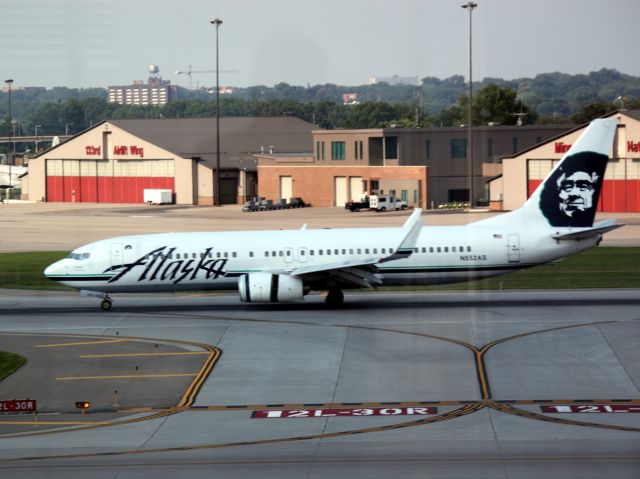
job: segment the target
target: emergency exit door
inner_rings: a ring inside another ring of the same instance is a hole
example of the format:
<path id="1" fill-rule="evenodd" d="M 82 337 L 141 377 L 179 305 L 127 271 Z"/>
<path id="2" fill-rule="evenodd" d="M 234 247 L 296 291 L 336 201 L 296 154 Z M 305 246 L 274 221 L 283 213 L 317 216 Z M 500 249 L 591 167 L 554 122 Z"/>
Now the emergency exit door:
<path id="1" fill-rule="evenodd" d="M 520 263 L 520 246 L 519 235 L 515 234 L 510 234 L 512 235 L 508 235 L 508 261 L 511 263 Z"/>

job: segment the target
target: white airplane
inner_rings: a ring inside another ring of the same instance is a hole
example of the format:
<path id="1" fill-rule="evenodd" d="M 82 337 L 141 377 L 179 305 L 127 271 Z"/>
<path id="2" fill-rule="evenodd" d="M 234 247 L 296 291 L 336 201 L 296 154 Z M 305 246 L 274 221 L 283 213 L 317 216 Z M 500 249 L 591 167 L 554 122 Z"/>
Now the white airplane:
<path id="1" fill-rule="evenodd" d="M 615 220 L 593 223 L 609 154 L 617 128 L 615 120 L 601 119 L 592 122 L 534 193 L 520 209 L 463 226 L 422 226 L 420 209 L 416 209 L 401 227 L 382 228 L 308 229 L 266 231 L 173 233 L 118 237 L 95 242 L 75 249 L 69 256 L 47 267 L 44 274 L 52 280 L 102 298 L 101 308 L 111 310 L 111 293 L 231 289 L 238 288 L 241 302 L 253 303 L 298 302 L 311 290 L 329 291 L 325 301 L 331 305 L 343 304 L 343 290 L 384 285 L 420 285 L 468 281 L 502 274 L 554 261 L 598 245 L 604 233 L 620 226 Z"/>

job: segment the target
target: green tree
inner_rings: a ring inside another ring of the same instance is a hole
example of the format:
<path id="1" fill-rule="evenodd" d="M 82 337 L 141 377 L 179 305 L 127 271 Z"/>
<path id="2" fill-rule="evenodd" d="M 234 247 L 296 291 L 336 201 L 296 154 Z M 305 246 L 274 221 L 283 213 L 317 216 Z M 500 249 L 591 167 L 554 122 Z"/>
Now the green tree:
<path id="1" fill-rule="evenodd" d="M 586 123 L 592 120 L 602 116 L 615 110 L 616 109 L 612 104 L 605 102 L 594 102 L 586 105 L 582 107 L 578 113 L 574 114 L 571 118 L 573 123 L 580 124 Z"/>
<path id="2" fill-rule="evenodd" d="M 506 125 L 516 125 L 520 119 L 524 124 L 533 124 L 538 116 L 528 107 L 518 100 L 516 91 L 509 87 L 501 87 L 495 84 L 491 84 L 484 87 L 480 88 L 473 98 L 473 121 L 475 125 L 485 125 L 491 122 Z M 461 96 L 459 100 L 459 105 L 462 111 L 466 112 L 468 107 L 468 96 Z"/>

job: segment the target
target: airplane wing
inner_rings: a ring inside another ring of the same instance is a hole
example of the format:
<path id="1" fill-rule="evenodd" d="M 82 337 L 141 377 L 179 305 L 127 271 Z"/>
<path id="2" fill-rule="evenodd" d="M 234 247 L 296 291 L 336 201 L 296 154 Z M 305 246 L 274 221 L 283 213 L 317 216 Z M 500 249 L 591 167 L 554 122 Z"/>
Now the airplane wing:
<path id="1" fill-rule="evenodd" d="M 593 227 L 582 229 L 578 231 L 567 233 L 553 235 L 552 238 L 560 241 L 565 240 L 578 240 L 590 238 L 624 226 L 623 224 L 618 224 L 615 219 L 609 219 L 594 224 Z"/>
<path id="2" fill-rule="evenodd" d="M 407 258 L 415 251 L 415 245 L 422 226 L 421 217 L 421 209 L 416 209 L 403 225 L 402 229 L 404 234 L 397 248 L 389 256 L 372 256 L 356 260 L 317 264 L 296 268 L 290 271 L 291 275 L 318 281 L 331 279 L 340 283 L 362 287 L 374 287 L 382 284 L 382 280 L 376 275 L 379 271 L 376 265 L 385 262 Z"/>

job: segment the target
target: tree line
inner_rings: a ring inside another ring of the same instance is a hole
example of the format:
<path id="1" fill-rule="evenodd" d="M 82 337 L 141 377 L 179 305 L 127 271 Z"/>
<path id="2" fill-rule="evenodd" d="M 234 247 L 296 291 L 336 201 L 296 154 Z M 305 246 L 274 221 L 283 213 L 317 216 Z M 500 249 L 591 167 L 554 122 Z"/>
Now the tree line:
<path id="1" fill-rule="evenodd" d="M 329 85 L 302 87 L 281 83 L 273 87 L 259 86 L 235 89 L 231 95 L 222 95 L 220 99 L 220 116 L 294 116 L 325 129 L 398 127 L 455 126 L 467 123 L 467 85 L 461 75 L 442 80 L 431 77 L 424 78 L 420 85 L 389 85 L 385 83 L 352 87 Z M 519 124 L 572 123 L 579 124 L 619 108 L 633 109 L 640 108 L 640 79 L 604 69 L 587 75 L 543 74 L 531 79 L 510 80 L 486 79 L 474 85 L 473 120 L 475 125 L 497 124 L 510 125 Z M 214 96 L 208 89 L 194 90 L 179 89 L 179 100 L 160 107 L 111 104 L 107 102 L 105 89 L 61 89 L 28 88 L 12 92 L 12 116 L 15 121 L 14 130 L 17 135 L 34 135 L 37 125 L 39 134 L 75 134 L 105 119 L 211 117 L 216 115 Z M 8 119 L 8 97 L 5 91 L 0 97 L 0 135 L 8 135 L 12 128 Z M 358 93 L 358 104 L 347 105 L 341 103 L 344 92 Z"/>

